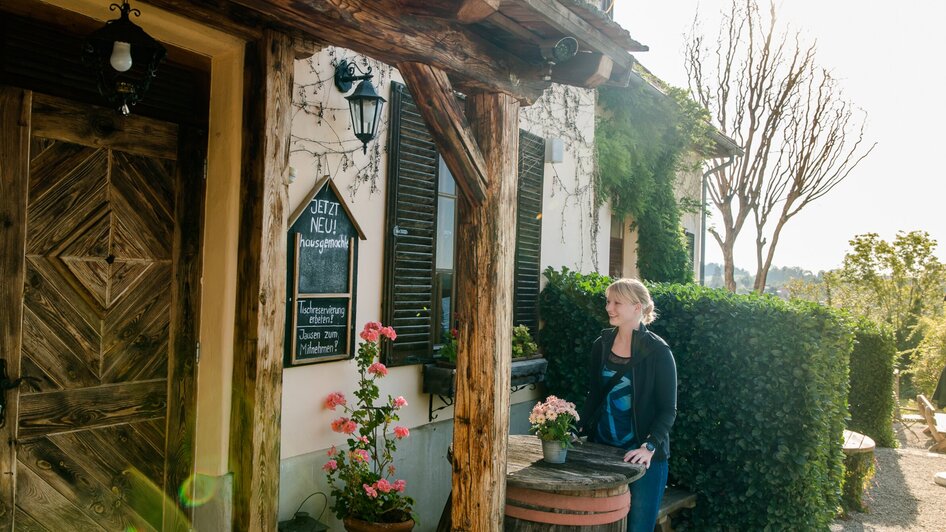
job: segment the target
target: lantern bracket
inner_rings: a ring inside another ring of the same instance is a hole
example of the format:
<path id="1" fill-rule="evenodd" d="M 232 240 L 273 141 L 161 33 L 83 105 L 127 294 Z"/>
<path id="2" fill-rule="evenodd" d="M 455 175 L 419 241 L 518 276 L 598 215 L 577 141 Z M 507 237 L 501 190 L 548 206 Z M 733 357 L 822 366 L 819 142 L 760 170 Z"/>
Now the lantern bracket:
<path id="1" fill-rule="evenodd" d="M 365 80 L 369 80 L 373 78 L 372 67 L 368 65 L 364 71 L 354 63 L 346 60 L 341 60 L 335 69 L 334 80 L 335 86 L 343 93 L 347 93 L 351 88 L 354 81 Z M 361 74 L 356 76 L 356 71 Z"/>

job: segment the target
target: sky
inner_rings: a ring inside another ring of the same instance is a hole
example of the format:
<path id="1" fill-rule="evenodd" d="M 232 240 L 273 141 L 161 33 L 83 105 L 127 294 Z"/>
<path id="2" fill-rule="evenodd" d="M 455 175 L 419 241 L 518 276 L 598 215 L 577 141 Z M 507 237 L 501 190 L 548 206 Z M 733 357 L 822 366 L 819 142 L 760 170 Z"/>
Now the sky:
<path id="1" fill-rule="evenodd" d="M 840 267 L 851 237 L 873 231 L 889 242 L 899 231 L 925 230 L 938 242 L 937 256 L 946 263 L 946 134 L 946 71 L 943 56 L 946 52 L 946 32 L 941 28 L 946 18 L 946 3 L 941 0 L 905 0 L 895 3 L 872 0 L 784 0 L 776 2 L 777 15 L 792 31 L 817 42 L 817 61 L 837 78 L 846 98 L 867 112 L 866 139 L 877 141 L 877 148 L 841 183 L 824 197 L 812 203 L 786 224 L 775 253 L 774 266 L 799 266 L 814 272 Z M 688 86 L 684 65 L 684 38 L 699 9 L 702 31 L 715 39 L 720 10 L 729 6 L 726 0 L 670 0 L 662 2 L 615 0 L 615 18 L 637 41 L 650 47 L 650 51 L 633 54 L 642 64 L 666 82 L 682 88 Z M 750 220 L 736 244 L 735 265 L 755 273 L 755 229 Z M 707 242 L 707 262 L 723 262 L 719 247 L 710 236 Z"/>

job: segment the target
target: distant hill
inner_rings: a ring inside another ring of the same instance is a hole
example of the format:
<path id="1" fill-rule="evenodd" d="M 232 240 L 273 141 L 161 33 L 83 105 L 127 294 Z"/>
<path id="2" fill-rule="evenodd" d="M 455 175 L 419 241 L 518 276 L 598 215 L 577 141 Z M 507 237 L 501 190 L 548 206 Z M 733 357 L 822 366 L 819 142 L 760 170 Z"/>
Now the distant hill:
<path id="1" fill-rule="evenodd" d="M 800 279 L 812 282 L 820 280 L 820 273 L 817 274 L 799 267 L 779 267 L 773 266 L 768 274 L 766 292 L 776 294 L 792 279 Z M 713 288 L 720 288 L 724 286 L 723 275 L 723 265 L 716 263 L 706 263 L 705 270 L 706 286 Z M 734 273 L 738 293 L 746 293 L 751 291 L 754 283 L 755 274 L 736 266 Z"/>

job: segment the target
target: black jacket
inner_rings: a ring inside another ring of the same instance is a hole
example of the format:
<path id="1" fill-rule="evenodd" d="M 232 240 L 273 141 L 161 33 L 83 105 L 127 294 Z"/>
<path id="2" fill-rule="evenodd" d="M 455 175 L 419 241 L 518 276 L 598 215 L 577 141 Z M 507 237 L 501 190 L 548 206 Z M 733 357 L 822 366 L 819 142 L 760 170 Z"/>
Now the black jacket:
<path id="1" fill-rule="evenodd" d="M 631 347 L 632 358 L 630 371 L 633 385 L 632 408 L 636 440 L 641 444 L 646 441 L 653 443 L 656 448 L 654 459 L 665 459 L 669 457 L 669 433 L 676 416 L 676 400 L 677 380 L 675 362 L 670 349 L 664 340 L 641 324 L 640 328 L 632 332 Z M 606 382 L 602 375 L 602 368 L 612 349 L 617 329 L 604 329 L 599 337 L 594 343 L 589 357 L 588 372 L 589 392 L 584 406 L 580 414 L 583 433 L 592 437 L 595 433 L 595 426 L 601 414 L 601 406 L 609 390 L 603 390 Z"/>

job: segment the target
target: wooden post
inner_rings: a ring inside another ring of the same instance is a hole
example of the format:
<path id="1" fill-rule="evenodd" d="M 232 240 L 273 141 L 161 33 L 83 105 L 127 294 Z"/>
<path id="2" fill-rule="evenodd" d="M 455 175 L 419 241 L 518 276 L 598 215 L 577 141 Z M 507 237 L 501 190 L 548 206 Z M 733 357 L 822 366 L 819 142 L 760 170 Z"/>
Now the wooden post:
<path id="1" fill-rule="evenodd" d="M 236 305 L 234 358 L 230 443 L 230 467 L 234 475 L 233 530 L 276 531 L 279 474 L 283 341 L 285 318 L 286 250 L 288 186 L 285 176 L 288 166 L 293 76 L 293 43 L 288 36 L 266 29 L 260 41 L 247 45 L 245 69 L 243 140 L 243 167 L 238 256 L 238 285 Z"/>
<path id="2" fill-rule="evenodd" d="M 509 420 L 512 310 L 517 193 L 518 119 L 519 103 L 511 96 L 499 93 L 483 93 L 470 96 L 467 101 L 467 115 L 485 161 L 489 180 L 485 201 L 475 208 L 467 201 L 460 201 L 458 247 L 465 250 L 457 265 L 457 275 L 459 332 L 454 430 L 454 445 L 452 530 L 501 530 L 505 497 L 505 466 Z"/>
<path id="3" fill-rule="evenodd" d="M 0 85 L 0 305 L 5 315 L 0 321 L 0 356 L 6 360 L 8 377 L 14 379 L 20 376 L 20 363 L 23 293 L 25 269 L 26 229 L 29 165 L 31 92 Z M 16 446 L 19 391 L 15 388 L 0 391 L 6 394 L 5 424 L 0 429 L 2 448 L 0 455 L 0 529 L 10 530 L 14 523 L 16 474 Z"/>

